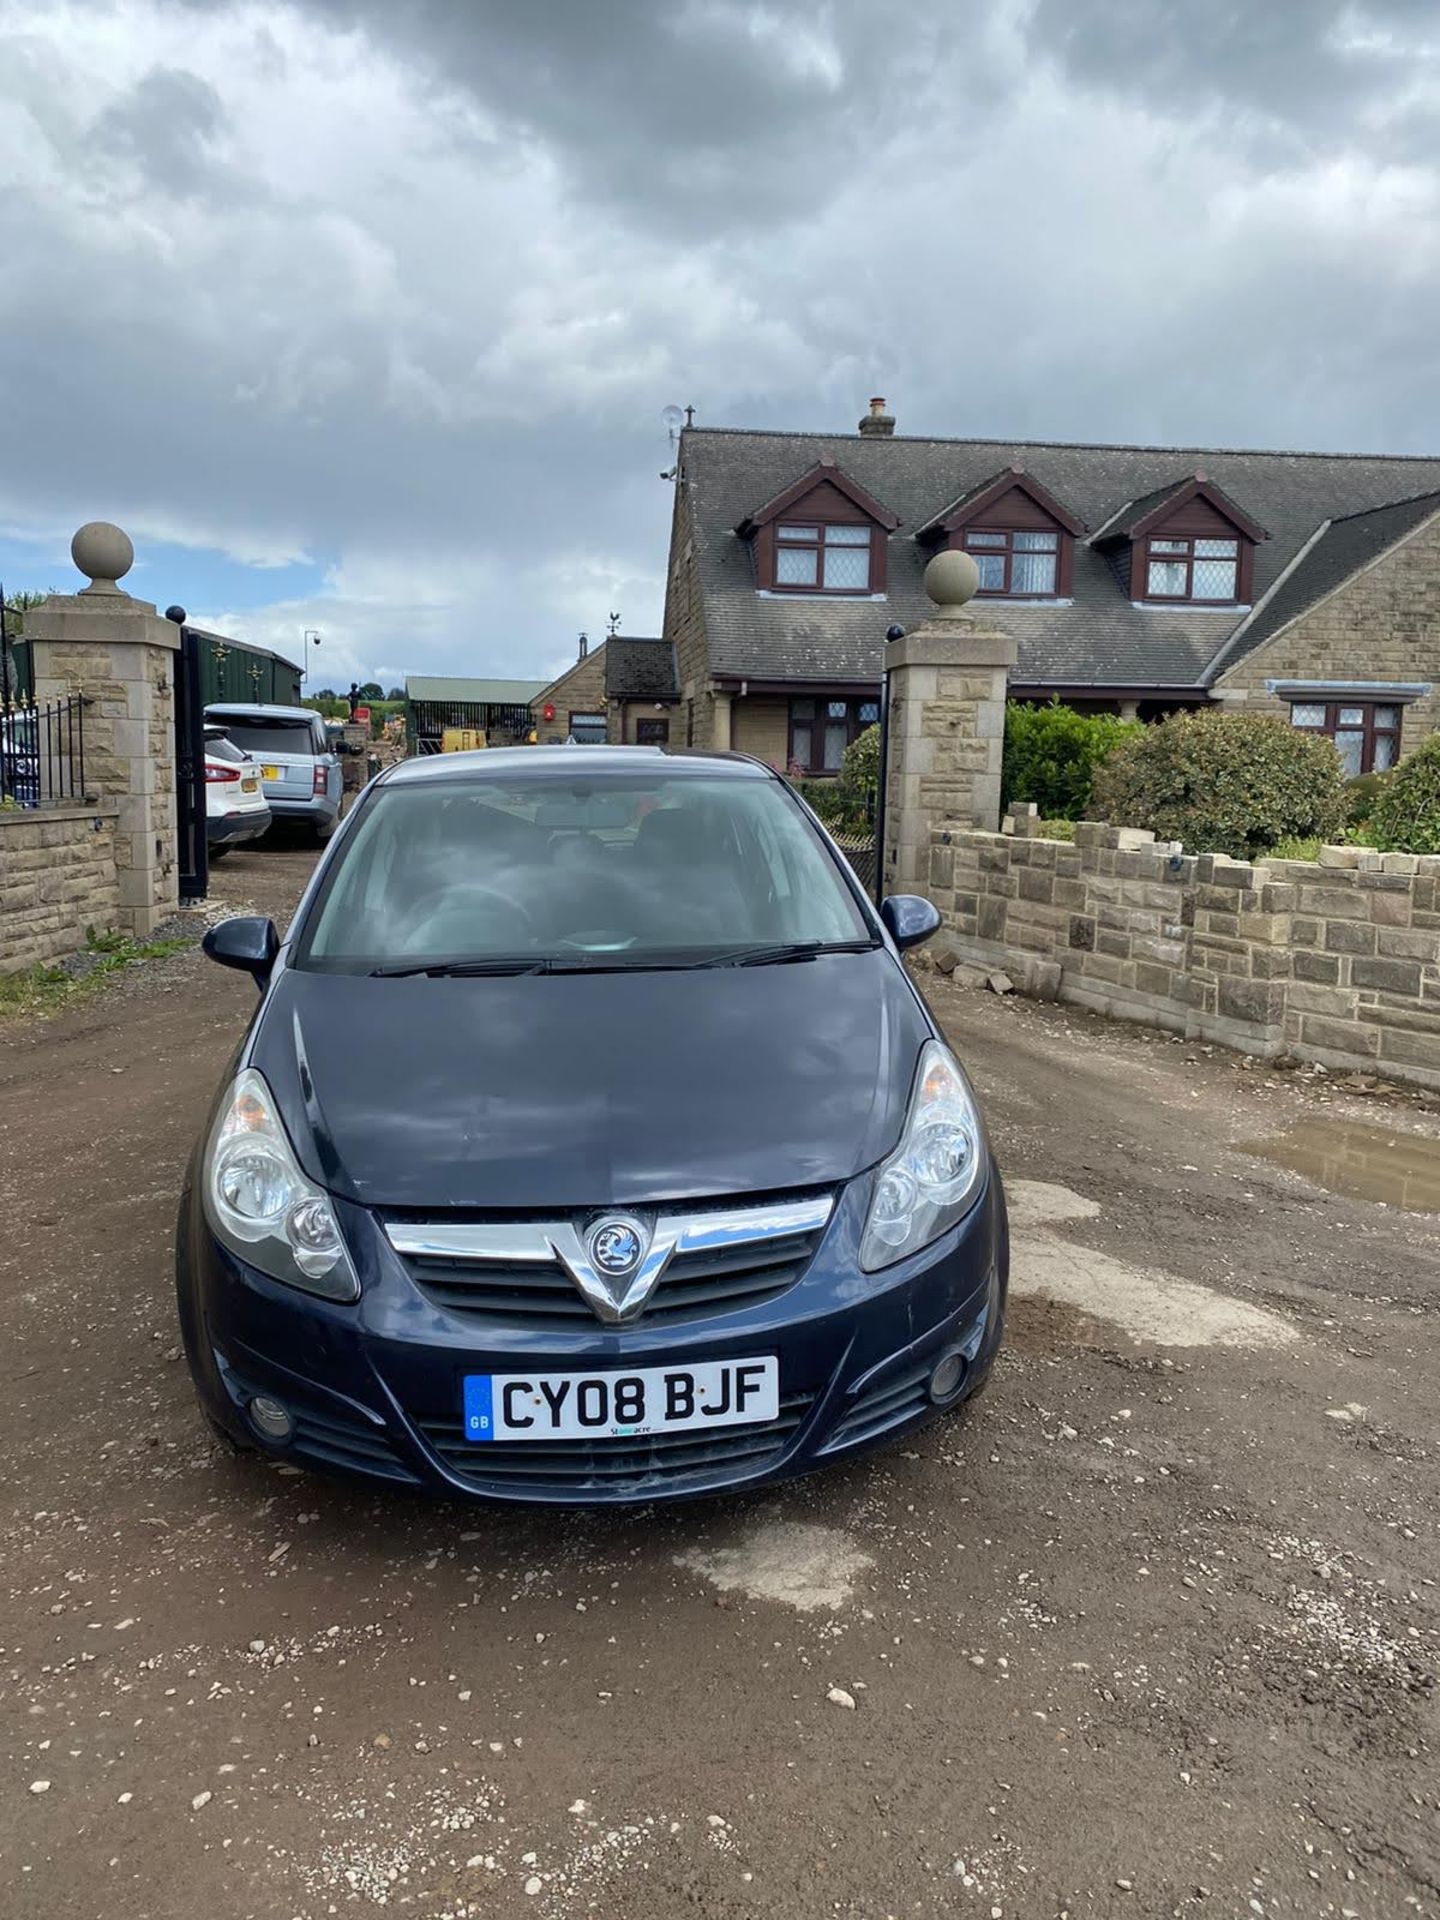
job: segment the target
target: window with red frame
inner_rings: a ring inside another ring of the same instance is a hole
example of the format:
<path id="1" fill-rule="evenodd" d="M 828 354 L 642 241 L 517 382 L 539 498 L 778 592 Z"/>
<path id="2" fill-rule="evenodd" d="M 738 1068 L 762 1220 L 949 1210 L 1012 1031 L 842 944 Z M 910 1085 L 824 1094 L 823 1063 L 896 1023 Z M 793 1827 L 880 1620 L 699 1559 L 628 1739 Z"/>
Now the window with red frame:
<path id="1" fill-rule="evenodd" d="M 774 587 L 782 591 L 846 594 L 870 592 L 872 572 L 872 531 L 869 525 L 781 522 L 775 528 Z"/>
<path id="2" fill-rule="evenodd" d="M 797 699 L 790 702 L 788 767 L 801 773 L 839 773 L 845 750 L 859 734 L 879 721 L 880 709 L 878 698 Z"/>
<path id="3" fill-rule="evenodd" d="M 1238 538 L 1200 538 L 1153 536 L 1146 543 L 1145 599 L 1171 600 L 1205 604 L 1234 604 L 1237 598 L 1240 550 Z"/>
<path id="4" fill-rule="evenodd" d="M 1402 710 L 1399 705 L 1367 702 L 1343 702 L 1295 701 L 1291 703 L 1291 724 L 1302 730 L 1324 734 L 1333 740 L 1348 778 L 1355 778 L 1364 773 L 1388 771 L 1398 760 Z"/>
<path id="5" fill-rule="evenodd" d="M 1045 597 L 1057 592 L 1061 533 L 1059 529 L 1026 530 L 964 529 L 963 545 L 976 561 L 980 575 L 978 594 L 1013 597 Z"/>

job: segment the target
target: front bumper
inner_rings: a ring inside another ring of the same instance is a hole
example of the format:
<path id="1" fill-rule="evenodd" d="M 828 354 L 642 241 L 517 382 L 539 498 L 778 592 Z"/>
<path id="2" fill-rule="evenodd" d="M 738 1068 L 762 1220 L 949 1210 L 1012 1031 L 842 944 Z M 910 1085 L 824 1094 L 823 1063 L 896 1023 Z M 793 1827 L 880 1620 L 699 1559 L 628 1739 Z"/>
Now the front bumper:
<path id="1" fill-rule="evenodd" d="M 438 1309 L 418 1290 L 369 1213 L 347 1206 L 344 1225 L 364 1287 L 360 1303 L 343 1307 L 305 1296 L 239 1262 L 213 1240 L 193 1190 L 182 1203 L 176 1265 L 187 1355 L 202 1402 L 215 1421 L 248 1446 L 318 1466 L 480 1501 L 597 1505 L 685 1498 L 786 1480 L 916 1427 L 979 1390 L 1000 1339 L 1008 1272 L 1008 1243 L 1002 1187 L 992 1166 L 979 1199 L 959 1225 L 932 1246 L 880 1275 L 862 1276 L 856 1261 L 868 1182 L 857 1181 L 843 1194 L 809 1269 L 774 1300 L 678 1326 L 587 1327 L 580 1332 L 473 1325 L 464 1314 Z M 462 1379 L 468 1373 L 625 1369 L 774 1353 L 779 1361 L 780 1415 L 773 1423 L 621 1440 L 470 1445 L 461 1431 Z M 283 1447 L 257 1433 L 244 1408 L 258 1391 L 283 1400 L 296 1424 Z M 938 1360 L 957 1351 L 965 1362 L 959 1386 L 941 1406 L 930 1398 L 929 1381 Z"/>

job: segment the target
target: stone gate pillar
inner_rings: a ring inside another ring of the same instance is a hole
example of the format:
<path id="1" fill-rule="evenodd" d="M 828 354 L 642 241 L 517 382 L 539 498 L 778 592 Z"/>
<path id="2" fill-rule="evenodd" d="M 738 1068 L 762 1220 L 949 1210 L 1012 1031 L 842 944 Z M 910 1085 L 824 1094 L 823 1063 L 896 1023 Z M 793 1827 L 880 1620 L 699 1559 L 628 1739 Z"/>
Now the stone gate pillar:
<path id="1" fill-rule="evenodd" d="M 936 610 L 920 627 L 886 646 L 889 694 L 883 871 L 885 893 L 927 891 L 931 827 L 946 822 L 998 831 L 1007 676 L 1016 659 L 1016 642 L 1008 632 L 984 626 L 966 609 L 979 584 L 978 568 L 969 553 L 950 549 L 934 556 L 925 570 L 925 586 Z"/>
<path id="2" fill-rule="evenodd" d="M 178 904 L 175 798 L 174 686 L 180 627 L 157 614 L 155 606 L 131 597 L 118 583 L 133 565 L 133 544 L 121 529 L 102 521 L 80 527 L 71 544 L 72 559 L 91 584 L 72 595 L 53 595 L 26 615 L 23 634 L 31 644 L 36 704 L 84 695 L 84 768 L 87 793 L 116 804 L 115 849 L 120 928 L 138 937 L 147 936 Z"/>

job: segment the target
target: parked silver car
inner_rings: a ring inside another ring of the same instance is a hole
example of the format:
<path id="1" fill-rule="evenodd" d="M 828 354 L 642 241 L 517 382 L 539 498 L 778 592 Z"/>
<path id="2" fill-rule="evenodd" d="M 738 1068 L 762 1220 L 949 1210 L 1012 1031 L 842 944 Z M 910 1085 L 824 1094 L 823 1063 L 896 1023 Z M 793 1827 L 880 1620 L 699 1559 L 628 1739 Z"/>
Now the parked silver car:
<path id="1" fill-rule="evenodd" d="M 230 739 L 259 765 L 265 798 L 275 820 L 296 820 L 311 826 L 317 839 L 329 837 L 340 815 L 343 778 L 339 760 L 330 742 L 322 716 L 308 708 L 264 704 L 216 703 L 205 707 L 205 718 L 222 726 Z"/>

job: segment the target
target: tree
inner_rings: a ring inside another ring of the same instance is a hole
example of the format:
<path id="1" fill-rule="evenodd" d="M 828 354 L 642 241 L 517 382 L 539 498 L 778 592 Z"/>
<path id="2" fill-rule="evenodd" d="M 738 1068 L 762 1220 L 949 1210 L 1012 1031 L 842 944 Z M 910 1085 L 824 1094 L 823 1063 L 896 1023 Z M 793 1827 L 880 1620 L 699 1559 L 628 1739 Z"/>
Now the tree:
<path id="1" fill-rule="evenodd" d="M 405 701 L 405 689 L 401 686 L 392 686 L 385 696 L 387 701 L 400 702 Z"/>
<path id="2" fill-rule="evenodd" d="M 317 701 L 334 700 L 337 696 L 333 688 L 327 687 L 315 690 L 311 697 Z"/>
<path id="3" fill-rule="evenodd" d="M 366 702 L 379 700 L 383 698 L 383 692 L 379 683 L 374 681 L 368 681 L 360 685 L 359 691 L 361 698 Z"/>

